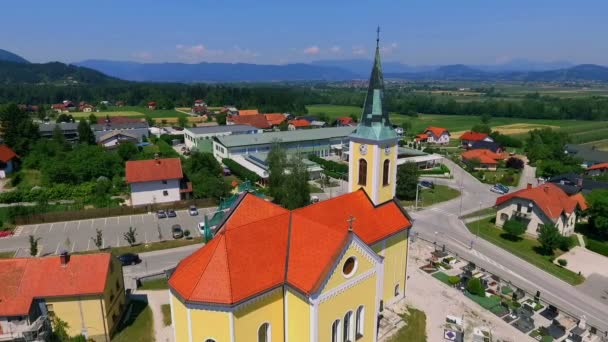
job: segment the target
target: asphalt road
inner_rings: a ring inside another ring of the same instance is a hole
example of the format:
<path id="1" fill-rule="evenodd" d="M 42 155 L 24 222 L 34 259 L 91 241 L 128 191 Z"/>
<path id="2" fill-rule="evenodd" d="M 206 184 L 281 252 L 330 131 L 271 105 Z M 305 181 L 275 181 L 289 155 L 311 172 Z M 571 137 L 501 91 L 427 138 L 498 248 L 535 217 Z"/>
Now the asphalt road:
<path id="1" fill-rule="evenodd" d="M 146 243 L 159 241 L 159 226 L 163 240 L 171 240 L 171 225 L 180 224 L 183 230 L 190 229 L 192 236 L 201 236 L 196 226 L 203 219 L 203 213 L 211 214 L 216 208 L 199 209 L 199 216 L 190 216 L 187 210 L 176 210 L 177 217 L 171 218 L 158 219 L 154 213 L 93 219 L 27 225 L 19 227 L 13 237 L 7 238 L 0 238 L 0 251 L 17 250 L 17 256 L 29 256 L 29 234 L 41 238 L 39 242 L 40 255 L 59 254 L 63 249 L 72 252 L 96 249 L 92 239 L 96 234 L 96 229 L 101 229 L 103 233 L 103 247 L 118 247 L 127 245 L 123 235 L 131 227 L 136 229 L 138 242 Z"/>

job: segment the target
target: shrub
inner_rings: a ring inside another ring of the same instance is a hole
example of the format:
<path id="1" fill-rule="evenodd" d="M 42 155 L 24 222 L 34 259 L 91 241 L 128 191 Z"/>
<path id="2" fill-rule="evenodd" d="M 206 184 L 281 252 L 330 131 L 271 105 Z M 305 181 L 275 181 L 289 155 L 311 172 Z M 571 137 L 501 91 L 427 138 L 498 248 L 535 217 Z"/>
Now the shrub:
<path id="1" fill-rule="evenodd" d="M 252 184 L 257 182 L 261 179 L 257 174 L 247 169 L 236 162 L 230 159 L 225 158 L 221 162 L 228 167 L 235 175 L 243 180 L 249 180 Z"/>
<path id="2" fill-rule="evenodd" d="M 454 286 L 460 283 L 461 280 L 460 277 L 456 276 L 451 276 L 448 278 L 448 282 L 452 285 Z"/>
<path id="3" fill-rule="evenodd" d="M 518 158 L 512 157 L 506 161 L 506 167 L 508 168 L 520 170 L 524 168 L 524 161 Z"/>
<path id="4" fill-rule="evenodd" d="M 313 154 L 312 154 L 308 156 L 308 159 L 322 166 L 324 170 L 326 170 L 334 173 L 338 173 L 344 175 L 344 174 L 348 174 L 348 165 L 346 164 L 336 162 L 328 160 L 326 160 L 317 156 Z M 338 178 L 340 177 L 335 177 Z"/>
<path id="5" fill-rule="evenodd" d="M 474 295 L 483 296 L 485 296 L 485 291 L 482 284 L 480 279 L 478 278 L 471 278 L 468 282 L 466 287 L 468 292 Z"/>
<path id="6" fill-rule="evenodd" d="M 558 264 L 563 267 L 564 267 L 568 264 L 567 261 L 568 260 L 562 259 L 558 259 Z"/>
<path id="7" fill-rule="evenodd" d="M 575 244 L 574 238 L 575 239 L 577 238 L 574 236 L 564 236 L 560 239 L 559 243 L 559 247 L 558 248 L 563 251 L 569 251 Z"/>
<path id="8" fill-rule="evenodd" d="M 586 248 L 592 251 L 597 253 L 608 257 L 608 243 L 588 238 L 586 240 Z"/>
<path id="9" fill-rule="evenodd" d="M 503 226 L 503 230 L 509 235 L 514 237 L 518 237 L 524 234 L 526 230 L 526 226 L 520 221 L 512 219 L 510 219 L 505 222 Z"/>

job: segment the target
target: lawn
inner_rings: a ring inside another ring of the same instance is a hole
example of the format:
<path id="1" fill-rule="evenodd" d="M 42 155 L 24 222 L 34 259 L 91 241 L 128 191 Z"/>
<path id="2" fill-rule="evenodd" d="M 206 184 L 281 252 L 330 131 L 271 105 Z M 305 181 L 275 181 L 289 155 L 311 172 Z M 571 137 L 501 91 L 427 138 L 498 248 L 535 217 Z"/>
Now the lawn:
<path id="1" fill-rule="evenodd" d="M 6 259 L 13 258 L 15 254 L 15 251 L 6 251 L 4 252 L 0 252 L 0 259 Z"/>
<path id="2" fill-rule="evenodd" d="M 468 218 L 478 217 L 491 216 L 489 215 L 495 216 L 496 212 L 496 209 L 492 207 L 488 208 L 486 208 L 472 212 L 468 214 L 462 216 L 463 219 Z"/>
<path id="3" fill-rule="evenodd" d="M 143 118 L 144 114 L 140 110 L 140 108 L 136 108 L 133 110 L 117 110 L 98 112 L 94 112 L 90 113 L 86 112 L 75 112 L 70 114 L 75 118 L 88 118 L 92 113 L 98 118 L 104 118 L 107 116 L 111 117 L 116 116 L 128 117 L 139 118 L 137 117 Z M 118 108 L 124 108 L 123 106 Z"/>
<path id="4" fill-rule="evenodd" d="M 498 296 L 494 295 L 488 296 L 490 297 L 483 296 L 479 296 L 471 294 L 467 292 L 464 292 L 465 296 L 472 300 L 484 308 L 488 310 L 490 310 L 496 306 L 500 306 L 501 302 L 501 298 Z"/>
<path id="5" fill-rule="evenodd" d="M 452 286 L 449 282 L 449 276 L 446 274 L 442 272 L 437 272 L 431 275 L 433 276 L 433 277 L 446 284 L 447 285 Z"/>
<path id="6" fill-rule="evenodd" d="M 130 304 L 131 308 L 130 315 L 125 322 L 120 322 L 115 334 L 112 339 L 113 342 L 145 342 L 154 341 L 153 315 L 151 310 L 146 302 L 137 300 L 133 300 Z"/>
<path id="7" fill-rule="evenodd" d="M 504 234 L 503 230 L 495 226 L 493 222 L 493 218 L 487 218 L 481 220 L 468 223 L 467 227 L 473 234 L 477 234 L 486 240 L 545 271 L 567 282 L 572 285 L 577 285 L 583 282 L 584 278 L 576 273 L 553 263 L 551 256 L 542 255 L 536 252 L 540 246 L 537 240 L 528 238 L 523 238 L 518 241 L 509 240 L 504 238 Z M 556 249 L 554 257 L 556 258 L 564 252 Z"/>
<path id="8" fill-rule="evenodd" d="M 514 172 L 510 169 L 499 169 L 495 171 L 473 171 L 472 174 L 477 178 L 484 183 L 489 184 L 493 184 L 500 183 L 507 186 L 516 186 L 519 184 L 519 180 L 521 176 L 521 172 Z"/>
<path id="9" fill-rule="evenodd" d="M 144 282 L 142 282 L 142 285 L 137 289 L 140 290 L 164 290 L 168 289 L 168 279 L 166 278 L 158 278 L 160 279 L 155 279 Z"/>
<path id="10" fill-rule="evenodd" d="M 150 243 L 146 245 L 144 244 L 139 244 L 132 246 L 116 247 L 112 247 L 110 250 L 111 253 L 115 255 L 120 255 L 126 253 L 141 253 L 160 250 L 168 249 L 203 243 L 203 237 L 194 237 L 196 238 L 188 239 L 170 240 L 159 242 Z M 76 252 L 76 254 L 86 254 L 99 252 L 96 250 L 90 250 L 85 252 Z"/>
<path id="11" fill-rule="evenodd" d="M 444 185 L 437 185 L 432 189 L 423 189 L 419 192 L 418 207 L 425 207 L 450 200 L 455 198 L 459 196 L 460 192 L 457 190 Z M 407 200 L 401 201 L 402 206 L 415 206 L 415 200 Z"/>
<path id="12" fill-rule="evenodd" d="M 426 316 L 424 312 L 410 307 L 408 309 L 408 313 L 401 315 L 402 319 L 408 324 L 402 328 L 393 336 L 386 341 L 390 342 L 399 342 L 403 341 L 414 342 L 427 342 L 426 331 Z"/>
<path id="13" fill-rule="evenodd" d="M 309 187 L 310 193 L 322 193 L 325 191 L 319 187 L 315 185 L 309 183 Z"/>
<path id="14" fill-rule="evenodd" d="M 163 317 L 163 323 L 166 327 L 167 326 L 171 325 L 172 321 L 171 314 L 171 309 L 170 304 L 162 304 L 161 306 L 161 310 Z"/>
<path id="15" fill-rule="evenodd" d="M 122 114 L 130 114 L 127 116 L 141 117 L 148 116 L 152 118 L 172 118 L 184 116 L 188 116 L 185 114 L 172 109 L 170 110 L 159 109 L 155 110 L 151 110 L 146 107 L 134 106 L 126 106 L 122 107 L 110 107 L 105 111 L 92 113 L 98 118 L 103 117 L 107 115 L 114 116 L 125 116 Z M 83 113 L 88 117 L 91 113 Z"/>

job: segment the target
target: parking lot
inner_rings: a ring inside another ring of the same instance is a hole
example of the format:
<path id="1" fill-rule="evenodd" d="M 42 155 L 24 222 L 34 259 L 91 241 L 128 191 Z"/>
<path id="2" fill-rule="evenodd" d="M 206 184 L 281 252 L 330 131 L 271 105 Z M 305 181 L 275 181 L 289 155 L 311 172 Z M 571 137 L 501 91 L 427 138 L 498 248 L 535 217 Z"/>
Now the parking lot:
<path id="1" fill-rule="evenodd" d="M 92 219 L 28 225 L 19 227 L 13 237 L 0 239 L 0 250 L 18 250 L 18 256 L 25 256 L 29 254 L 29 235 L 41 238 L 39 243 L 40 255 L 59 254 L 63 249 L 71 252 L 92 250 L 97 248 L 93 240 L 96 235 L 96 230 L 101 229 L 103 233 L 103 247 L 118 247 L 128 245 L 123 236 L 131 226 L 136 230 L 136 237 L 137 243 L 147 243 L 172 239 L 171 226 L 178 224 L 185 230 L 190 230 L 191 236 L 196 237 L 200 236 L 198 229 L 198 223 L 204 220 L 204 213 L 210 218 L 216 208 L 200 208 L 198 216 L 190 216 L 187 210 L 176 210 L 177 217 L 158 219 L 155 213 Z"/>

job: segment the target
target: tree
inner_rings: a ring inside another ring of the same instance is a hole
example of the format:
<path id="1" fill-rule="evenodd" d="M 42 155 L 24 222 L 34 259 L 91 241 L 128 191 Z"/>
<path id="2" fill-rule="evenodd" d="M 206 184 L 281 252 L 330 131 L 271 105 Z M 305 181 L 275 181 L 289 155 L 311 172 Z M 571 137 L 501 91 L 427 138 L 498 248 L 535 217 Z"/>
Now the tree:
<path id="1" fill-rule="evenodd" d="M 91 145 L 95 145 L 95 136 L 86 120 L 83 117 L 78 124 L 79 142 Z"/>
<path id="2" fill-rule="evenodd" d="M 282 122 L 278 125 L 279 130 L 282 131 L 287 131 L 288 129 L 288 125 L 289 125 L 287 121 L 286 120 Z"/>
<path id="3" fill-rule="evenodd" d="M 226 125 L 227 115 L 224 113 L 218 113 L 216 116 L 216 121 L 218 124 L 219 125 Z"/>
<path id="4" fill-rule="evenodd" d="M 125 161 L 130 160 L 136 156 L 139 152 L 138 148 L 132 142 L 128 141 L 127 142 L 121 143 L 117 149 L 117 153 L 123 161 Z"/>
<path id="5" fill-rule="evenodd" d="M 14 104 L 9 105 L 4 107 L 0 107 L 0 127 L 2 127 L 2 134 L 4 143 L 11 147 L 17 154 L 23 156 L 27 154 L 34 143 L 39 137 L 38 126 Z"/>
<path id="6" fill-rule="evenodd" d="M 52 314 L 52 341 L 65 342 L 70 342 L 70 337 L 67 331 L 69 328 L 69 324 L 58 317 Z"/>
<path id="7" fill-rule="evenodd" d="M 130 226 L 127 232 L 124 233 L 123 236 L 126 242 L 131 246 L 133 246 L 136 242 L 136 238 L 137 234 L 136 229 L 131 226 Z"/>
<path id="8" fill-rule="evenodd" d="M 319 121 L 322 121 L 328 123 L 330 120 L 329 116 L 326 113 L 322 112 L 321 112 L 316 115 L 316 116 Z"/>
<path id="9" fill-rule="evenodd" d="M 285 175 L 284 187 L 279 204 L 290 210 L 296 209 L 310 204 L 310 188 L 308 183 L 309 177 L 307 167 L 303 162 L 301 156 L 293 156 L 289 160 L 288 174 Z"/>
<path id="10" fill-rule="evenodd" d="M 354 114 L 350 114 L 349 116 L 355 123 L 358 122 L 358 116 Z"/>
<path id="11" fill-rule="evenodd" d="M 588 206 L 587 213 L 589 217 L 589 224 L 590 226 L 596 234 L 604 238 L 608 236 L 608 189 L 599 189 L 591 191 L 586 197 Z"/>
<path id="12" fill-rule="evenodd" d="M 481 162 L 479 158 L 475 157 L 466 161 L 466 165 L 469 171 L 473 171 L 479 168 L 481 164 Z"/>
<path id="13" fill-rule="evenodd" d="M 275 203 L 282 203 L 285 192 L 285 181 L 286 177 L 285 172 L 287 168 L 287 157 L 285 149 L 278 142 L 274 142 L 272 145 L 267 157 L 268 170 L 269 172 L 268 183 L 269 195 L 274 199 Z"/>
<path id="14" fill-rule="evenodd" d="M 184 128 L 188 126 L 188 121 L 186 117 L 182 115 L 178 117 L 178 126 Z"/>
<path id="15" fill-rule="evenodd" d="M 38 247 L 39 241 L 42 239 L 39 237 L 37 238 L 33 235 L 29 235 L 30 254 L 32 257 L 36 257 L 38 254 Z"/>
<path id="16" fill-rule="evenodd" d="M 63 149 L 66 149 L 68 145 L 67 141 L 59 125 L 56 125 L 53 130 L 52 137 L 52 141 L 54 142 Z"/>
<path id="17" fill-rule="evenodd" d="M 416 195 L 417 185 L 419 181 L 419 170 L 417 164 L 412 162 L 407 162 L 397 167 L 397 179 L 396 194 L 399 199 L 410 200 L 415 199 Z"/>
<path id="18" fill-rule="evenodd" d="M 401 127 L 403 129 L 404 133 L 410 131 L 412 127 L 412 124 L 410 120 L 404 120 L 406 121 L 402 122 Z"/>
<path id="19" fill-rule="evenodd" d="M 542 251 L 550 255 L 553 254 L 553 250 L 557 248 L 559 245 L 562 237 L 557 228 L 553 225 L 541 225 L 538 237 L 538 241 L 541 245 Z"/>
<path id="20" fill-rule="evenodd" d="M 480 279 L 475 277 L 472 277 L 472 278 L 468 280 L 466 290 L 470 293 L 474 295 L 481 296 L 485 296 L 485 291 L 482 284 Z"/>
<path id="21" fill-rule="evenodd" d="M 520 170 L 524 168 L 524 161 L 518 158 L 514 157 L 511 157 L 506 161 L 505 166 L 508 168 Z"/>
<path id="22" fill-rule="evenodd" d="M 45 106 L 43 105 L 38 105 L 37 115 L 38 119 L 43 120 L 45 119 L 47 115 Z"/>
<path id="23" fill-rule="evenodd" d="M 96 235 L 90 239 L 93 241 L 95 246 L 100 250 L 102 249 L 103 245 L 103 233 L 101 229 L 96 229 Z"/>
<path id="24" fill-rule="evenodd" d="M 491 127 L 485 124 L 475 124 L 471 129 L 471 131 L 479 133 L 491 134 Z"/>
<path id="25" fill-rule="evenodd" d="M 188 178 L 192 181 L 193 189 L 193 194 L 195 198 L 214 198 L 218 200 L 223 197 L 229 194 L 230 190 L 230 185 L 226 183 L 222 177 L 217 174 L 213 174 L 208 171 L 203 170 L 192 175 Z"/>
<path id="26" fill-rule="evenodd" d="M 482 114 L 480 118 L 481 122 L 485 125 L 488 125 L 492 118 L 493 117 L 489 114 L 485 113 L 486 114 Z"/>
<path id="27" fill-rule="evenodd" d="M 88 118 L 89 124 L 92 125 L 97 124 L 97 117 L 92 113 L 91 113 Z"/>
<path id="28" fill-rule="evenodd" d="M 151 116 L 147 115 L 145 115 L 145 120 L 150 127 L 154 126 L 154 121 Z"/>
<path id="29" fill-rule="evenodd" d="M 510 219 L 505 222 L 503 226 L 503 230 L 509 235 L 512 237 L 516 238 L 521 236 L 522 235 L 526 232 L 526 226 L 520 221 L 514 219 Z"/>
<path id="30" fill-rule="evenodd" d="M 65 123 L 74 122 L 74 119 L 72 115 L 71 114 L 67 114 L 63 113 L 59 115 L 56 120 L 56 123 L 60 123 L 65 122 Z"/>

